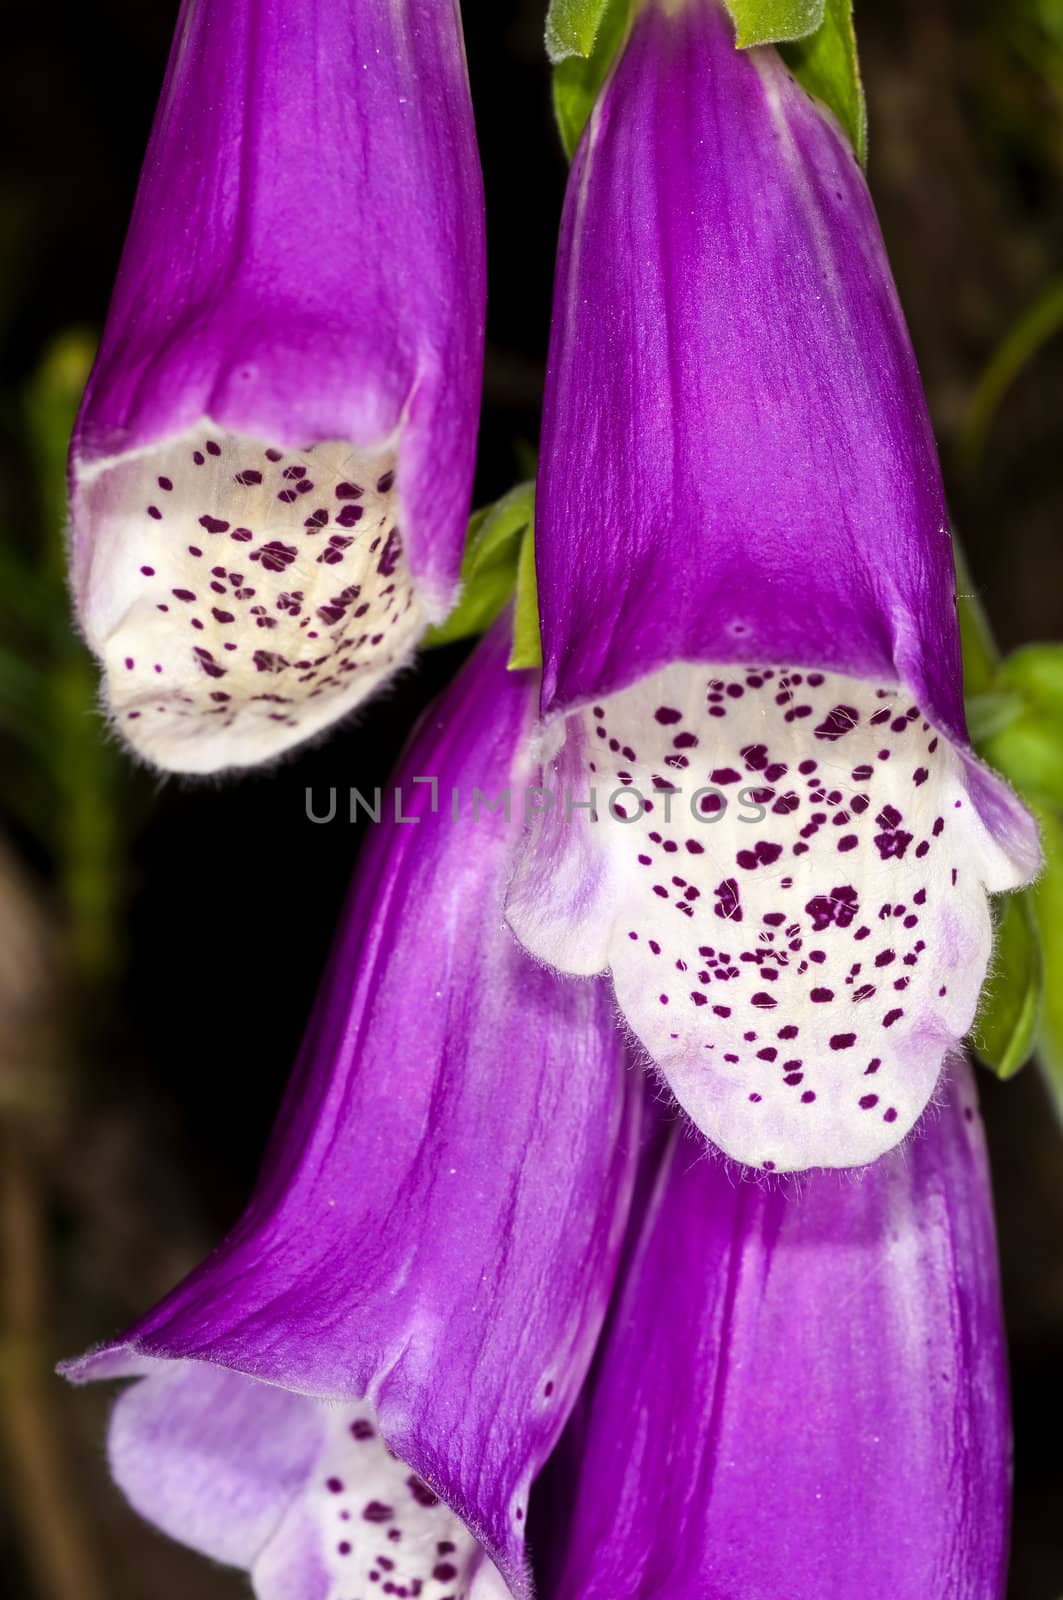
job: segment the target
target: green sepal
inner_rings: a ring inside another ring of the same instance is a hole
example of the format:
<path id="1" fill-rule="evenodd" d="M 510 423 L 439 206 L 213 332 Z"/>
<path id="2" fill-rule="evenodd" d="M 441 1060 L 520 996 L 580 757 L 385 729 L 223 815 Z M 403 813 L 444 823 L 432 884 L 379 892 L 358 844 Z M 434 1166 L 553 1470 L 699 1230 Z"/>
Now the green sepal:
<path id="1" fill-rule="evenodd" d="M 850 10 L 846 0 L 792 0 L 725 0 L 735 23 L 738 48 L 801 40 L 821 32 L 832 10 Z M 546 21 L 546 48 L 551 63 L 555 65 L 574 57 L 590 59 L 599 40 L 613 0 L 551 0 Z M 685 0 L 671 0 L 678 8 Z"/>
<path id="2" fill-rule="evenodd" d="M 1003 896 L 994 903 L 998 917 L 992 964 L 970 1040 L 981 1061 L 1003 1080 L 1014 1076 L 1035 1051 L 1043 1010 L 1045 979 L 1041 946 L 1031 890 Z"/>
<path id="3" fill-rule="evenodd" d="M 1045 992 L 1038 1043 L 1038 1057 L 1058 1115 L 1063 1122 L 1063 819 L 1058 812 L 1041 808 L 1036 811 L 1045 852 L 1045 865 L 1041 875 L 1030 892 L 1040 933 L 1045 979 Z"/>
<path id="4" fill-rule="evenodd" d="M 803 39 L 823 29 L 827 0 L 725 0 L 736 25 L 738 48 Z"/>
<path id="5" fill-rule="evenodd" d="M 739 48 L 776 42 L 801 85 L 828 107 L 837 118 L 862 163 L 866 161 L 867 131 L 865 102 L 859 70 L 851 0 L 727 0 L 736 25 Z M 556 120 L 567 157 L 573 156 L 596 99 L 624 39 L 639 0 L 552 0 L 546 30 L 547 52 L 554 66 L 553 95 Z"/>
<path id="6" fill-rule="evenodd" d="M 37 471 L 41 508 L 52 536 L 50 551 L 52 572 L 65 584 L 66 556 L 64 537 L 67 517 L 66 461 L 70 438 L 81 396 L 95 355 L 95 338 L 86 329 L 72 328 L 57 335 L 47 347 L 27 389 L 25 402 L 29 436 Z"/>
<path id="7" fill-rule="evenodd" d="M 17 653 L 0 645 L 0 734 L 19 740 L 38 762 L 47 763 L 50 754 L 48 726 L 40 714 L 48 687 L 45 672 L 26 653 Z"/>
<path id="8" fill-rule="evenodd" d="M 597 23 L 588 48 L 584 51 L 569 51 L 563 56 L 550 53 L 555 65 L 553 76 L 553 104 L 560 135 L 567 158 L 572 159 L 599 92 L 626 34 L 633 8 L 633 0 L 595 0 Z M 548 18 L 546 47 L 551 51 L 550 22 Z M 550 16 L 559 8 L 560 0 L 554 0 Z"/>
<path id="9" fill-rule="evenodd" d="M 122 905 L 130 840 L 151 793 L 125 770 L 114 743 L 101 737 L 97 666 L 71 624 L 66 567 L 66 453 L 80 398 L 94 355 L 94 338 L 77 328 L 60 333 L 47 347 L 23 394 L 22 423 L 35 477 L 35 514 L 29 540 L 12 539 L 3 567 L 10 572 L 12 561 L 27 564 L 25 580 L 16 587 L 17 613 L 13 620 L 0 614 L 6 643 L 36 678 L 31 727 L 10 726 L 15 739 L 8 769 L 12 802 L 52 859 L 70 972 L 87 993 L 97 993 L 101 982 L 114 980 L 122 967 Z M 9 697 L 26 695 L 29 680 L 4 665 L 5 714 L 17 710 Z"/>
<path id="10" fill-rule="evenodd" d="M 534 515 L 534 483 L 526 482 L 518 485 L 492 505 L 476 512 L 470 520 L 460 578 L 460 597 L 455 608 L 443 622 L 427 631 L 424 640 L 425 647 L 438 646 L 483 633 L 490 627 L 510 599 L 517 584 L 522 541 L 531 528 Z"/>
<path id="11" fill-rule="evenodd" d="M 781 45 L 781 53 L 801 85 L 829 108 L 842 126 L 862 165 L 867 165 L 867 121 L 866 104 L 860 72 L 851 0 L 826 0 L 822 22 L 810 36 Z"/>
<path id="12" fill-rule="evenodd" d="M 518 569 L 516 603 L 515 607 L 513 644 L 508 663 L 509 670 L 540 667 L 542 660 L 541 639 L 534 551 L 534 528 L 530 525 L 521 544 Z"/>
<path id="13" fill-rule="evenodd" d="M 550 61 L 555 65 L 568 58 L 575 57 L 588 58 L 591 54 L 610 0 L 551 0 L 547 15 L 545 36 L 547 53 Z"/>

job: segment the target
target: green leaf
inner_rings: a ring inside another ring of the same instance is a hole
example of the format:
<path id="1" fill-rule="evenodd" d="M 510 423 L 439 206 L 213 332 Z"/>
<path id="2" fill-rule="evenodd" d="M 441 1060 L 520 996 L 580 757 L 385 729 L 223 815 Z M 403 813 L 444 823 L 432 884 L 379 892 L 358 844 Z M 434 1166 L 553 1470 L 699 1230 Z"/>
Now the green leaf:
<path id="1" fill-rule="evenodd" d="M 533 668 L 542 664 L 534 551 L 534 483 L 525 481 L 493 505 L 475 513 L 469 525 L 462 569 L 462 591 L 457 607 L 443 623 L 427 632 L 424 643 L 429 647 L 450 643 L 486 631 L 515 594 L 513 645 L 508 663 L 510 669 Z"/>
<path id="2" fill-rule="evenodd" d="M 816 32 L 824 24 L 825 0 L 725 0 L 737 26 L 737 41 L 739 48 L 801 39 Z"/>
<path id="3" fill-rule="evenodd" d="M 575 57 L 588 58 L 592 52 L 609 0 L 551 0 L 546 21 L 546 48 L 550 61 L 555 65 L 568 58 Z"/>
<path id="4" fill-rule="evenodd" d="M 600 16 L 589 52 L 569 53 L 563 58 L 552 57 L 556 62 L 553 78 L 553 97 L 555 114 L 566 155 L 571 160 L 598 95 L 626 33 L 634 0 L 604 0 L 604 4 L 596 6 Z M 546 44 L 550 47 L 549 24 Z"/>
<path id="5" fill-rule="evenodd" d="M 66 456 L 77 410 L 95 353 L 95 340 L 87 330 L 74 328 L 57 335 L 49 345 L 27 389 L 25 402 L 29 441 L 34 458 L 43 520 L 48 536 L 48 574 L 66 591 Z"/>
<path id="6" fill-rule="evenodd" d="M 521 545 L 518 575 L 513 645 L 508 664 L 510 670 L 539 667 L 542 660 L 540 627 L 534 554 L 534 529 L 530 526 Z"/>
<path id="7" fill-rule="evenodd" d="M 1045 994 L 1038 1045 L 1039 1060 L 1051 1091 L 1058 1115 L 1063 1121 L 1063 820 L 1057 812 L 1040 809 L 1038 813 L 1046 859 L 1044 871 L 1031 892 L 1042 944 L 1045 978 Z"/>
<path id="8" fill-rule="evenodd" d="M 1031 891 L 1007 895 L 997 902 L 999 915 L 992 964 L 971 1040 L 980 1059 L 1003 1080 L 1013 1076 L 1034 1053 L 1041 1016 L 1044 994 L 1044 970 Z"/>
<path id="9" fill-rule="evenodd" d="M 1028 802 L 1037 801 L 1063 808 L 1063 738 L 1058 722 L 1034 710 L 1029 709 L 980 745 L 979 752 L 989 764 L 1002 773 Z"/>
<path id="10" fill-rule="evenodd" d="M 475 513 L 470 521 L 461 572 L 461 590 L 458 604 L 445 621 L 425 634 L 425 645 L 431 648 L 485 632 L 507 604 L 517 584 L 522 539 L 531 526 L 534 515 L 534 483 L 519 484 L 493 505 Z"/>
<path id="11" fill-rule="evenodd" d="M 867 163 L 867 120 L 865 100 L 859 67 L 851 0 L 827 0 L 821 23 L 808 37 L 782 45 L 782 54 L 800 83 L 834 113 L 851 142 L 862 165 Z"/>
<path id="12" fill-rule="evenodd" d="M 1056 717 L 1063 726 L 1063 645 L 1038 643 L 1025 646 L 1014 652 L 1003 661 L 1000 676 L 1001 687 L 1016 692 L 1031 706 L 1047 716 Z"/>

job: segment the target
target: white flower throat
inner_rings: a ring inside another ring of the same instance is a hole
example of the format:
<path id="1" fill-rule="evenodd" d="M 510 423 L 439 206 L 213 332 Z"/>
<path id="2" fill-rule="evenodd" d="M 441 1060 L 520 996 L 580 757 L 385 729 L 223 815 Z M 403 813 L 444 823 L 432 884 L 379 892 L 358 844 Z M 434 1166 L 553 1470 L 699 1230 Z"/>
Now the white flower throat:
<path id="1" fill-rule="evenodd" d="M 84 488 L 95 541 L 88 608 L 91 643 L 105 664 L 107 698 L 118 729 L 145 756 L 170 770 L 203 772 L 265 760 L 323 727 L 362 699 L 408 657 L 425 624 L 411 581 L 397 516 L 394 450 L 357 454 L 340 441 L 287 452 L 204 426 L 146 452 L 97 469 Z"/>
<path id="2" fill-rule="evenodd" d="M 377 1596 L 398 1600 L 505 1600 L 510 1592 L 496 1569 L 458 1517 L 399 1459 L 391 1454 L 378 1432 L 374 1407 L 367 1403 L 328 1412 L 328 1442 L 319 1460 L 307 1496 L 329 1580 L 329 1600 L 373 1600 Z"/>
<path id="3" fill-rule="evenodd" d="M 768 1171 L 865 1164 L 899 1141 L 917 1120 L 933 1090 L 946 1052 L 971 1026 L 993 939 L 985 891 L 1012 886 L 1016 874 L 988 834 L 966 793 L 961 759 L 901 688 L 815 671 L 675 665 L 596 705 L 569 715 L 555 733 L 550 765 L 560 788 L 631 791 L 631 804 L 539 817 L 518 864 L 507 914 L 529 951 L 562 970 L 587 974 L 609 969 L 625 1019 L 700 1129 L 733 1158 Z"/>

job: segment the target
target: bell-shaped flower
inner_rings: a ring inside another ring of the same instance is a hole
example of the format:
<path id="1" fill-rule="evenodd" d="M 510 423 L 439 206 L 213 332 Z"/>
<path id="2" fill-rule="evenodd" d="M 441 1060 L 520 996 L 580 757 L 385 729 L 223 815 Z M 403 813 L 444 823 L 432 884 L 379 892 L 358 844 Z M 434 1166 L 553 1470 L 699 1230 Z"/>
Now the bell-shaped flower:
<path id="1" fill-rule="evenodd" d="M 441 620 L 454 599 L 471 488 L 480 391 L 485 289 L 482 189 L 457 0 L 185 0 L 96 366 L 90 379 L 72 445 L 72 578 L 80 623 L 104 670 L 106 699 L 115 725 L 143 757 L 171 771 L 204 772 L 261 761 L 312 734 L 355 705 L 407 660 L 426 625 Z"/>
<path id="2" fill-rule="evenodd" d="M 343 1600 L 362 1594 L 495 1597 L 528 1592 L 523 1550 L 529 1486 L 557 1439 L 578 1394 L 606 1309 L 623 1234 L 638 1142 L 639 1095 L 613 1024 L 605 985 L 574 985 L 534 965 L 505 928 L 502 900 L 534 712 L 534 678 L 505 672 L 507 636 L 496 631 L 419 730 L 399 776 L 403 818 L 373 830 L 294 1080 L 248 1212 L 222 1246 L 124 1337 L 67 1366 L 73 1379 L 136 1377 L 115 1407 L 109 1443 L 112 1472 L 136 1508 L 165 1531 L 217 1560 L 249 1570 L 259 1600 Z"/>
<path id="3" fill-rule="evenodd" d="M 773 48 L 738 52 L 722 0 L 646 0 L 585 132 L 569 181 L 558 263 L 539 483 L 536 547 L 543 648 L 544 758 L 556 790 L 577 798 L 540 815 L 510 892 L 509 920 L 532 954 L 571 974 L 610 970 L 625 1019 L 698 1127 L 731 1157 L 767 1170 L 871 1162 L 910 1131 L 930 1097 L 947 1051 L 971 1026 L 992 943 L 987 894 L 1028 881 L 1040 858 L 1034 825 L 1007 788 L 972 758 L 965 731 L 952 549 L 940 474 L 920 381 L 864 177 L 836 122 L 794 80 Z M 595 790 L 599 811 L 575 810 Z"/>
<path id="4" fill-rule="evenodd" d="M 1010 1434 L 1005 1351 L 988 1171 L 970 1068 L 955 1056 L 936 1108 L 912 1142 L 858 1175 L 818 1172 L 797 1184 L 735 1182 L 685 1128 L 666 1129 L 659 1168 L 634 1216 L 627 1272 L 606 1329 L 585 1404 L 559 1452 L 552 1502 L 567 1511 L 568 1530 L 555 1556 L 550 1600 L 707 1600 L 999 1600 L 1005 1584 L 1010 1494 Z"/>

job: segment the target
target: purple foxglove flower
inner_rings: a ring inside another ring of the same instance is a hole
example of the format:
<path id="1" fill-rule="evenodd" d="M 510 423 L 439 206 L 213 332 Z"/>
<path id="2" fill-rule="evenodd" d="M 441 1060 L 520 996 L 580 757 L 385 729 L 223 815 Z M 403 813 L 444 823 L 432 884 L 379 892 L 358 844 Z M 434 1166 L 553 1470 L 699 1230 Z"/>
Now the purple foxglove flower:
<path id="1" fill-rule="evenodd" d="M 86 638 L 104 665 L 107 701 L 117 727 L 143 756 L 165 768 L 199 773 L 257 762 L 309 736 L 355 705 L 407 660 L 426 624 L 442 620 L 454 598 L 471 488 L 480 387 L 485 289 L 482 191 L 457 0 L 185 0 L 97 364 L 87 388 L 71 451 L 73 589 Z"/>
<path id="2" fill-rule="evenodd" d="M 972 758 L 965 732 L 952 551 L 937 459 L 916 366 L 862 172 L 835 121 L 796 84 L 774 49 L 735 50 L 732 23 L 719 0 L 647 0 L 584 135 L 570 178 L 560 247 L 542 445 L 536 545 L 544 659 L 545 759 L 557 794 L 596 795 L 600 816 L 560 804 L 541 816 L 513 880 L 509 919 L 530 952 L 565 972 L 610 972 L 625 1018 L 697 1126 L 734 1159 L 777 1170 L 867 1164 L 907 1134 L 928 1102 L 947 1051 L 970 1027 L 992 943 L 986 895 L 1028 881 L 1040 860 L 1034 825 L 1007 788 Z"/>
<path id="3" fill-rule="evenodd" d="M 669 1130 L 659 1176 L 636 1227 L 624 1283 L 606 1330 L 584 1413 L 559 1454 L 566 1467 L 554 1498 L 568 1507 L 570 1526 L 550 1600 L 705 1600 L 705 1596 L 768 1600 L 993 1600 L 1003 1594 L 1008 1534 L 1010 1438 L 1004 1343 L 988 1172 L 970 1068 L 958 1055 L 922 1134 L 857 1177 L 820 1171 L 797 1186 L 736 1182 L 680 1127 Z"/>
<path id="4" fill-rule="evenodd" d="M 415 739 L 400 777 L 406 823 L 384 824 L 369 841 L 339 943 L 251 1207 L 224 1245 L 125 1336 L 67 1367 L 72 1378 L 139 1377 L 117 1402 L 110 1438 L 111 1468 L 135 1507 L 168 1533 L 251 1574 L 258 1600 L 340 1600 L 367 1592 L 483 1599 L 527 1592 L 522 1543 L 529 1487 L 560 1433 L 587 1369 L 611 1289 L 637 1150 L 639 1095 L 624 1060 L 604 985 L 573 985 L 532 963 L 506 929 L 501 906 L 512 832 L 521 822 L 481 803 L 527 775 L 523 745 L 534 713 L 534 679 L 505 672 L 508 634 L 496 630 Z"/>

